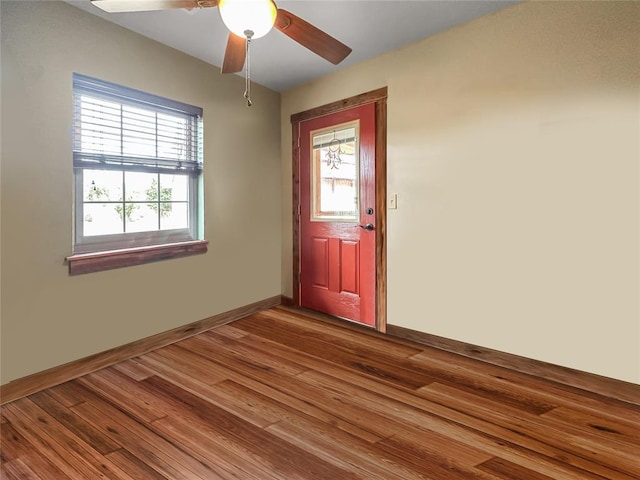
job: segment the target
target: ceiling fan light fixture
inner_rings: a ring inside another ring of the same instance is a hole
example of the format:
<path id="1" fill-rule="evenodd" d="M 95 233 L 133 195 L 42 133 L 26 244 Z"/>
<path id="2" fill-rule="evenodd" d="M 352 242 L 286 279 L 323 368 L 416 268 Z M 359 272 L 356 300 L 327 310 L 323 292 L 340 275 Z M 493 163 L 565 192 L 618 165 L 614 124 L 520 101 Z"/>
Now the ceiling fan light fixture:
<path id="1" fill-rule="evenodd" d="M 226 26 L 231 32 L 240 37 L 259 38 L 267 34 L 274 25 L 277 13 L 276 5 L 273 0 L 219 0 L 218 6 L 222 20 Z M 251 31 L 251 36 L 246 33 Z"/>

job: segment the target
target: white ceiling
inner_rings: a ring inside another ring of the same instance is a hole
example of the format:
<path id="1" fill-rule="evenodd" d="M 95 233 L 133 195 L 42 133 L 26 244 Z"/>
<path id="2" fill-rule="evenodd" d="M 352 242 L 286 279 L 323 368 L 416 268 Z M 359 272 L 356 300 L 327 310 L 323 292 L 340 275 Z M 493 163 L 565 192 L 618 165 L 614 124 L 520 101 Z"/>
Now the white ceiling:
<path id="1" fill-rule="evenodd" d="M 301 0 L 289 1 L 277 1 L 278 7 L 288 10 L 325 31 L 352 48 L 353 52 L 340 65 L 335 66 L 306 49 L 275 29 L 265 36 L 252 42 L 251 73 L 253 81 L 277 91 L 283 91 L 337 70 L 409 44 L 449 28 L 516 3 L 521 0 L 393 0 L 375 1 L 353 0 Z M 222 22 L 217 8 L 198 9 L 189 11 L 183 9 L 130 13 L 108 14 L 90 4 L 90 0 L 65 0 L 72 5 L 200 59 L 217 66 L 221 65 L 228 33 Z"/>

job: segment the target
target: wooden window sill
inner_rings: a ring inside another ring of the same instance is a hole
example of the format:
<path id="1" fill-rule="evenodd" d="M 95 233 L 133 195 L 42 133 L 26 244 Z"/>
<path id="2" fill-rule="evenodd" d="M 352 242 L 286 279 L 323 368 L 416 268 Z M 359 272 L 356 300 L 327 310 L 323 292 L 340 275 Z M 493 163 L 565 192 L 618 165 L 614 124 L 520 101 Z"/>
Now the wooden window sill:
<path id="1" fill-rule="evenodd" d="M 75 254 L 65 258 L 69 266 L 69 275 L 78 275 L 143 264 L 163 260 L 206 253 L 208 248 L 208 241 L 203 240 L 125 249 L 83 254 Z"/>

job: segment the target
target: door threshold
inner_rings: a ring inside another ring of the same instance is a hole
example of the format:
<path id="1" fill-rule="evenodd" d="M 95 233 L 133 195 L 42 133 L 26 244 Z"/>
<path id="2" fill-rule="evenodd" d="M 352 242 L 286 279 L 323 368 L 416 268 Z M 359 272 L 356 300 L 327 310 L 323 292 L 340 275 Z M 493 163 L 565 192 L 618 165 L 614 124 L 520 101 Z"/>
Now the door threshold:
<path id="1" fill-rule="evenodd" d="M 369 331 L 378 331 L 375 326 L 365 324 L 343 317 L 332 315 L 300 306 L 290 305 L 280 305 L 279 308 L 290 309 L 303 312 L 310 317 L 340 325 L 346 323 L 351 326 L 361 327 Z"/>

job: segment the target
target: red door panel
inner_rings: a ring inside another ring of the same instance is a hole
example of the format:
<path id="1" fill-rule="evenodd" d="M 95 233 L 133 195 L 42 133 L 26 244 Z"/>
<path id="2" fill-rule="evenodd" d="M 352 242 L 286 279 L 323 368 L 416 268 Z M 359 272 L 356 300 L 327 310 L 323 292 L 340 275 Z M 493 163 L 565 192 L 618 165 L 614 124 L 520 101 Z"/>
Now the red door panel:
<path id="1" fill-rule="evenodd" d="M 318 288 L 329 289 L 329 238 L 320 238 L 314 237 L 312 240 L 312 250 L 309 255 L 310 267 L 309 269 L 312 276 L 312 284 L 313 288 Z"/>
<path id="2" fill-rule="evenodd" d="M 359 242 L 350 240 L 341 240 L 340 261 L 341 283 L 341 292 L 359 295 L 359 290 L 358 286 L 359 282 L 359 263 L 360 259 L 359 250 Z"/>
<path id="3" fill-rule="evenodd" d="M 337 113 L 302 122 L 300 128 L 300 268 L 300 299 L 301 306 L 375 327 L 375 230 L 360 228 L 375 221 L 375 104 L 368 104 Z"/>

